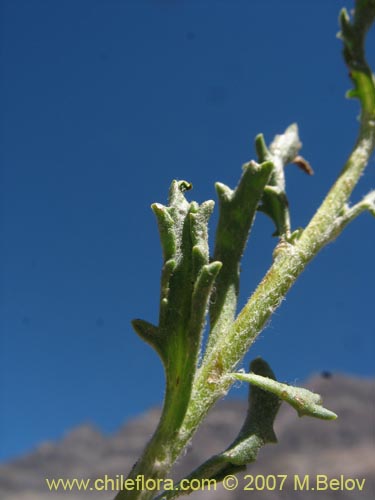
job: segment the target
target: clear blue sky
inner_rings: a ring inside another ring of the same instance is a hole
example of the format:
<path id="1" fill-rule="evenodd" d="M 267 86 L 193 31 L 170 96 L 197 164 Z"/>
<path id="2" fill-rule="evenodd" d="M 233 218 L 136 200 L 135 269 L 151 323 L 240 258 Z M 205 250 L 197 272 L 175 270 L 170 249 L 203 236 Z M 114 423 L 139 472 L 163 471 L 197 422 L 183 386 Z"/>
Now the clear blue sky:
<path id="1" fill-rule="evenodd" d="M 134 316 L 157 322 L 161 254 L 156 224 L 149 205 L 155 201 L 165 203 L 170 182 L 174 178 L 190 180 L 195 187 L 189 196 L 200 202 L 215 197 L 214 181 L 222 181 L 234 187 L 241 173 L 241 164 L 254 157 L 253 137 L 262 131 L 268 141 L 292 122 L 299 122 L 304 154 L 316 172 L 311 178 L 291 166 L 286 171 L 293 227 L 305 225 L 340 170 L 356 136 L 359 105 L 343 97 L 350 84 L 341 57 L 341 44 L 336 38 L 338 12 L 343 5 L 352 6 L 352 1 L 290 1 L 68 0 L 63 2 L 2 0 L 2 136 L 1 339 L 1 459 L 9 459 L 34 448 L 41 441 L 60 438 L 70 427 L 89 421 L 111 433 L 127 419 L 162 401 L 164 376 L 158 358 L 133 332 L 129 323 Z M 374 265 L 375 221 L 365 213 L 310 265 L 252 349 L 248 359 L 261 355 L 270 362 L 281 380 L 300 383 L 314 371 L 329 370 L 368 376 L 374 375 Z M 274 244 L 272 223 L 260 214 L 243 264 L 242 305 L 269 265 Z M 375 185 L 374 160 L 353 196 L 357 200 Z M 371 32 L 368 43 L 369 59 L 375 64 L 375 32 Z M 236 394 L 244 397 L 245 388 L 239 388 Z"/>

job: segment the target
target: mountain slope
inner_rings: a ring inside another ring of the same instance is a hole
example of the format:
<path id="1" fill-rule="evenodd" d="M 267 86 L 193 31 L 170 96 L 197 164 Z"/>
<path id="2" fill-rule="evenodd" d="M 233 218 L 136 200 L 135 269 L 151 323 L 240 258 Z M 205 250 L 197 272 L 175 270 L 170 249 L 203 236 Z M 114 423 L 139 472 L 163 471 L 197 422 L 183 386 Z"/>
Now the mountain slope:
<path id="1" fill-rule="evenodd" d="M 245 474 L 269 476 L 280 474 L 288 475 L 282 491 L 278 491 L 279 479 L 275 491 L 242 491 L 251 478 L 242 481 L 236 490 L 229 492 L 218 486 L 217 491 L 197 492 L 191 495 L 191 499 L 215 498 L 219 500 L 230 499 L 260 498 L 264 500 L 275 500 L 287 498 L 310 500 L 314 498 L 335 499 L 354 499 L 369 500 L 375 498 L 375 381 L 339 375 L 326 378 L 317 376 L 307 381 L 306 386 L 322 395 L 326 406 L 338 414 L 340 419 L 331 423 L 305 417 L 300 419 L 293 410 L 285 405 L 281 409 L 275 427 L 279 443 L 275 445 L 268 445 L 261 450 L 258 461 L 250 466 Z M 159 410 L 154 408 L 140 417 L 125 424 L 116 434 L 107 437 L 88 424 L 75 429 L 59 442 L 44 444 L 35 452 L 0 467 L 0 498 L 4 500 L 48 500 L 111 499 L 115 496 L 111 491 L 103 492 L 50 492 L 45 483 L 45 478 L 97 478 L 106 475 L 111 478 L 127 472 L 137 458 L 156 426 Z M 236 400 L 226 400 L 217 406 L 210 414 L 183 458 L 177 464 L 173 476 L 180 478 L 214 453 L 221 451 L 229 444 L 241 425 L 246 411 L 246 402 Z M 305 475 L 310 476 L 310 486 L 314 487 L 317 474 L 327 475 L 331 478 L 365 479 L 363 491 L 349 491 L 340 489 L 336 491 L 296 490 L 295 475 L 303 482 Z M 258 478 L 258 486 L 262 487 L 263 478 Z M 273 488 L 273 477 L 269 481 L 269 486 Z"/>

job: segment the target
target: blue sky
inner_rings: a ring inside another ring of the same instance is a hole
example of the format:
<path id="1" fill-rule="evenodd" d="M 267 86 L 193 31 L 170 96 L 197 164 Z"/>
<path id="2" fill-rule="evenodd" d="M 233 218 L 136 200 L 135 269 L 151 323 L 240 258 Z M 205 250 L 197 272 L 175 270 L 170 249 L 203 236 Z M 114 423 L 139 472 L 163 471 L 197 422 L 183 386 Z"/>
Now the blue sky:
<path id="1" fill-rule="evenodd" d="M 2 213 L 1 278 L 1 460 L 6 460 L 34 449 L 40 442 L 61 437 L 69 428 L 90 421 L 106 432 L 114 432 L 126 419 L 162 402 L 163 374 L 158 357 L 134 334 L 129 323 L 134 316 L 157 322 L 161 253 L 155 220 L 149 206 L 154 201 L 165 203 L 170 182 L 174 178 L 192 181 L 194 188 L 189 197 L 200 202 L 215 197 L 214 181 L 237 185 L 242 163 L 254 157 L 253 138 L 262 131 L 268 141 L 296 121 L 304 146 L 302 152 L 316 171 L 310 178 L 291 165 L 286 172 L 293 227 L 305 226 L 340 170 L 354 142 L 358 124 L 358 104 L 343 97 L 350 84 L 341 57 L 337 18 L 340 8 L 353 2 L 331 1 L 197 1 L 147 0 L 129 1 L 69 0 L 65 2 L 2 0 L 2 160 L 1 189 Z M 373 376 L 374 336 L 373 306 L 375 221 L 365 213 L 310 264 L 245 360 L 261 355 L 270 362 L 280 380 L 301 383 L 309 374 L 323 370 Z M 259 213 L 243 266 L 241 305 L 245 301 L 270 264 L 274 240 L 271 222 Z M 358 199 L 375 186 L 375 167 L 373 159 L 352 198 Z M 369 33 L 368 58 L 375 64 L 375 31 Z M 245 396 L 245 386 L 232 395 Z"/>

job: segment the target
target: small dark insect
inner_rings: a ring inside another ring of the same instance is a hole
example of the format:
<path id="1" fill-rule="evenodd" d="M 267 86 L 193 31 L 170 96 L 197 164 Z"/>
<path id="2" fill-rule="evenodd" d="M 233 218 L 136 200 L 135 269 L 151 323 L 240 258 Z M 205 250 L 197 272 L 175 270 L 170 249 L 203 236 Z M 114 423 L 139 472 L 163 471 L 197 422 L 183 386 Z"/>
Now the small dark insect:
<path id="1" fill-rule="evenodd" d="M 186 181 L 180 181 L 179 184 L 179 188 L 181 192 L 184 192 L 192 189 L 193 187 L 192 183 L 190 183 Z"/>
<path id="2" fill-rule="evenodd" d="M 332 373 L 329 371 L 325 371 L 327 370 L 321 372 L 322 379 L 323 378 L 328 379 L 332 378 Z"/>

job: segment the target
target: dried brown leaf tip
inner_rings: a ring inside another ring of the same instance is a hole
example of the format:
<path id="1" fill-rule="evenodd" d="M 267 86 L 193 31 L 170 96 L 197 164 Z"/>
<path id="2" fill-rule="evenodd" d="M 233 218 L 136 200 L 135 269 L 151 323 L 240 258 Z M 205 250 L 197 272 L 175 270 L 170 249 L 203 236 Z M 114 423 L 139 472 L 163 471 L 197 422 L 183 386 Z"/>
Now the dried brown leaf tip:
<path id="1" fill-rule="evenodd" d="M 292 163 L 299 167 L 302 170 L 307 174 L 309 175 L 313 175 L 315 173 L 314 172 L 311 166 L 308 161 L 304 158 L 302 156 L 298 155 L 293 159 Z"/>

